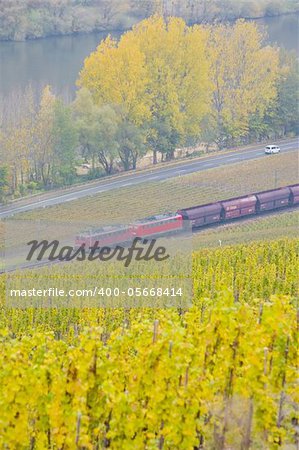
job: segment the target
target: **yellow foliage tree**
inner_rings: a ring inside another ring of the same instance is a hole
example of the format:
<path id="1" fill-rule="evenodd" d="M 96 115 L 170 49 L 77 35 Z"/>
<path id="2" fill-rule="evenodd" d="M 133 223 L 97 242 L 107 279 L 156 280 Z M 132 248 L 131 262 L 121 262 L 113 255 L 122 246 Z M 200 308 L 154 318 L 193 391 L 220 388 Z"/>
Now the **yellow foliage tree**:
<path id="1" fill-rule="evenodd" d="M 95 101 L 100 105 L 108 104 L 115 105 L 121 105 L 124 109 L 125 113 L 133 119 L 138 124 L 148 118 L 150 114 L 148 98 L 146 94 L 147 76 L 147 71 L 145 65 L 145 58 L 137 43 L 131 39 L 130 32 L 123 35 L 121 39 L 118 43 L 109 36 L 98 46 L 97 50 L 90 55 L 85 61 L 84 67 L 80 74 L 80 78 L 77 84 L 81 87 L 86 87 L 92 94 Z"/>
<path id="2" fill-rule="evenodd" d="M 199 135 L 200 131 L 201 120 L 209 111 L 210 87 L 209 76 L 209 62 L 205 54 L 208 34 L 202 26 L 188 27 L 182 19 L 172 18 L 167 21 L 158 16 L 154 16 L 142 22 L 133 29 L 133 34 L 144 54 L 149 77 L 148 90 L 150 94 L 151 114 L 151 139 L 153 150 L 158 149 L 168 157 L 172 157 L 175 145 L 183 143 L 186 137 Z M 162 141 L 164 148 L 160 146 Z"/>
<path id="3" fill-rule="evenodd" d="M 136 125 L 147 126 L 149 138 L 154 151 L 158 150 L 172 157 L 176 145 L 184 141 L 184 137 L 199 133 L 201 120 L 208 111 L 210 82 L 208 78 L 209 64 L 205 54 L 208 34 L 204 28 L 200 27 L 189 28 L 182 19 L 172 18 L 167 22 L 161 17 L 156 15 L 140 23 L 129 32 L 122 36 L 118 43 L 109 38 L 102 42 L 96 51 L 87 58 L 83 69 L 80 74 L 78 85 L 89 89 L 97 103 L 102 104 L 106 103 L 120 105 L 124 108 L 128 118 Z"/>
<path id="4" fill-rule="evenodd" d="M 32 132 L 34 125 L 34 102 L 33 93 L 29 86 L 21 95 L 12 96 L 7 107 L 7 113 L 3 119 L 1 126 L 2 130 L 0 137 L 1 148 L 0 159 L 9 169 L 9 177 L 11 181 L 11 188 L 12 192 L 17 191 L 20 186 L 29 180 L 31 167 L 30 166 L 32 151 L 33 134 Z"/>
<path id="5" fill-rule="evenodd" d="M 234 26 L 224 25 L 209 27 L 210 33 L 208 53 L 211 64 L 211 70 L 210 74 L 213 85 L 212 107 L 212 126 L 215 131 L 215 139 L 219 146 L 225 145 L 228 136 L 237 137 L 245 135 L 248 131 L 250 116 L 255 113 L 263 114 L 270 102 L 276 98 L 276 84 L 279 74 L 279 55 L 277 49 L 267 46 L 263 46 L 263 35 L 255 23 L 238 20 Z"/>

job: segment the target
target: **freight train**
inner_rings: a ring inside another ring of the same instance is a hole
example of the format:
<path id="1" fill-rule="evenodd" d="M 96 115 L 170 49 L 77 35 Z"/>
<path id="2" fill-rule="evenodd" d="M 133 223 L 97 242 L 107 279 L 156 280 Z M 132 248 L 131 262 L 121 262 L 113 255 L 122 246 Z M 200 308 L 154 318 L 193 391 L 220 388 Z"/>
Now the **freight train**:
<path id="1" fill-rule="evenodd" d="M 75 247 L 85 244 L 85 248 L 92 247 L 96 241 L 98 246 L 112 246 L 132 241 L 135 237 L 146 238 L 157 237 L 183 231 L 187 226 L 196 229 L 214 224 L 219 224 L 239 218 L 261 214 L 265 212 L 298 205 L 299 203 L 299 184 L 298 184 L 256 193 L 245 196 L 237 197 L 222 201 L 181 209 L 174 213 L 170 213 L 153 216 L 139 220 L 131 224 L 124 226 L 116 226 L 104 227 L 82 233 L 76 237 Z"/>

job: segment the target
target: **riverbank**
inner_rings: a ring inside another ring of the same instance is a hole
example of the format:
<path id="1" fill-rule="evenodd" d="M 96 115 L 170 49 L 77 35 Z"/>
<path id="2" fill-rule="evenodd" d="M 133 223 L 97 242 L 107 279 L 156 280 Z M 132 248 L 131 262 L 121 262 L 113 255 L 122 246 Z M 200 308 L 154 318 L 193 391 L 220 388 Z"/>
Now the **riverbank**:
<path id="1" fill-rule="evenodd" d="M 54 93 L 68 102 L 73 101 L 75 94 L 75 85 L 78 73 L 82 68 L 84 60 L 90 53 L 94 51 L 102 39 L 106 37 L 109 32 L 95 32 L 74 35 L 50 37 L 46 39 L 34 39 L 23 42 L 5 41 L 0 42 L 0 98 L 7 101 L 25 91 L 29 84 L 38 94 L 45 85 L 51 85 Z M 279 46 L 289 50 L 298 51 L 298 14 L 291 14 L 256 20 L 261 27 L 265 27 L 267 34 L 266 43 Z M 109 33 L 116 37 L 122 33 Z M 23 70 L 19 70 L 21 64 Z"/>
<path id="2" fill-rule="evenodd" d="M 37 41 L 45 39 L 53 38 L 66 37 L 76 37 L 92 35 L 100 33 L 107 35 L 110 34 L 119 35 L 127 31 L 133 27 L 140 20 L 133 20 L 132 17 L 129 21 L 129 26 L 123 28 L 119 25 L 115 25 L 110 28 L 105 28 L 101 27 L 90 30 L 82 31 L 73 31 L 71 30 L 67 32 L 58 34 L 57 33 L 49 34 L 41 36 L 31 36 L 24 39 L 15 40 L 7 38 L 0 38 L 0 42 L 20 42 Z M 245 17 L 235 17 L 223 19 L 224 22 L 233 22 L 239 19 L 243 19 L 247 21 L 260 21 L 270 19 L 277 19 L 290 16 L 299 15 L 299 8 L 295 11 L 268 15 L 263 15 L 252 17 L 251 16 Z M 197 24 L 189 21 L 188 25 Z"/>
<path id="3" fill-rule="evenodd" d="M 278 2 L 271 0 L 262 0 L 258 2 L 237 2 L 229 0 L 220 5 L 213 0 L 204 6 L 197 0 L 191 3 L 184 0 L 176 1 L 163 0 L 163 7 L 157 7 L 150 0 L 143 2 L 133 2 L 113 0 L 99 2 L 95 0 L 84 6 L 80 0 L 67 0 L 58 6 L 53 4 L 48 0 L 40 3 L 39 7 L 31 6 L 29 0 L 25 0 L 21 5 L 15 0 L 3 5 L 0 24 L 0 41 L 24 41 L 57 36 L 76 36 L 82 34 L 101 32 L 105 33 L 126 31 L 139 21 L 158 11 L 166 16 L 181 16 L 189 23 L 232 21 L 241 18 L 248 20 L 256 20 L 299 13 L 299 8 L 293 0 L 286 0 Z"/>

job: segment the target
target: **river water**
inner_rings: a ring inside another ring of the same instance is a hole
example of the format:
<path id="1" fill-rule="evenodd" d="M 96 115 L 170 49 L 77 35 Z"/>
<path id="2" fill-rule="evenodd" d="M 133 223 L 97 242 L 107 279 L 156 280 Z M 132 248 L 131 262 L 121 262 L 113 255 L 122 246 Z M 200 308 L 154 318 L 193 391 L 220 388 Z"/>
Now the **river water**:
<path id="1" fill-rule="evenodd" d="M 85 59 L 97 46 L 101 39 L 105 37 L 106 33 L 91 33 L 93 34 L 53 37 L 23 42 L 0 42 L 0 97 L 5 97 L 15 91 L 23 89 L 30 83 L 34 90 L 38 90 L 47 84 L 52 86 L 54 92 L 68 101 L 74 97 L 76 79 Z M 290 50 L 298 50 L 298 14 L 292 14 L 278 17 L 259 19 L 257 23 L 266 27 L 268 35 L 267 41 Z"/>

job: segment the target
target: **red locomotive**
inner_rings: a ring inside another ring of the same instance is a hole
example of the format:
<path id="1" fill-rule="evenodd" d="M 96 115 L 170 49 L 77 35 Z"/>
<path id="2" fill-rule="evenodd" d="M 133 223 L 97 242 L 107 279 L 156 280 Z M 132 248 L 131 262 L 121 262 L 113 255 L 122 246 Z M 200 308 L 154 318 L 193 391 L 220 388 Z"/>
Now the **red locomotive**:
<path id="1" fill-rule="evenodd" d="M 170 233 L 173 233 L 177 231 L 181 231 L 183 228 L 183 218 L 181 214 L 163 214 L 154 216 L 139 220 L 130 226 L 134 237 L 139 237 L 143 238 L 154 236 L 159 236 Z"/>
<path id="2" fill-rule="evenodd" d="M 86 231 L 76 236 L 75 246 L 79 247 L 84 243 L 86 248 L 92 247 L 98 241 L 97 247 L 111 246 L 132 241 L 136 237 L 144 238 L 154 236 L 156 237 L 183 230 L 183 217 L 179 214 L 162 214 L 160 215 L 154 216 L 142 219 L 134 223 L 127 226 L 110 226 Z"/>
<path id="3" fill-rule="evenodd" d="M 108 227 L 103 227 L 86 231 L 81 234 L 76 236 L 75 242 L 75 246 L 79 247 L 84 244 L 86 248 L 92 247 L 98 241 L 97 247 L 111 246 L 120 243 L 124 243 L 132 240 L 132 234 L 130 226 L 106 226 Z"/>

